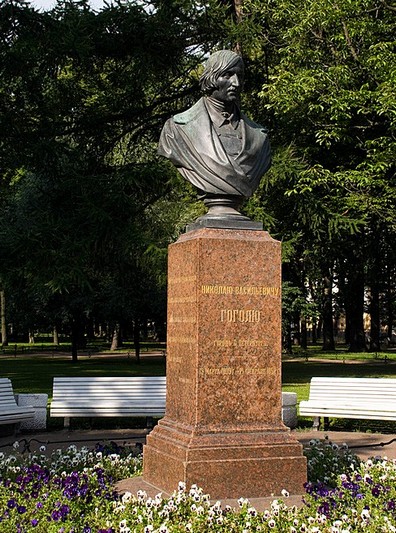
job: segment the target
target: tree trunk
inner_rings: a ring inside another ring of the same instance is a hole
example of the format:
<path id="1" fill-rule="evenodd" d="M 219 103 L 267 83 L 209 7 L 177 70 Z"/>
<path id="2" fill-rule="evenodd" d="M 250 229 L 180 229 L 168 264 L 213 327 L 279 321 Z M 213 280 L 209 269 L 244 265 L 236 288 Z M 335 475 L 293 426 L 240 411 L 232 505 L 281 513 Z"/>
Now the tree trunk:
<path id="1" fill-rule="evenodd" d="M 77 362 L 78 360 L 78 352 L 80 336 L 81 325 L 80 321 L 80 317 L 78 315 L 74 315 L 72 321 L 71 332 L 72 354 L 72 362 Z"/>
<path id="2" fill-rule="evenodd" d="M 333 325 L 333 302 L 332 287 L 333 283 L 332 276 L 330 269 L 323 275 L 323 309 L 322 313 L 323 325 L 323 341 L 322 350 L 329 351 L 334 351 L 335 347 Z"/>
<path id="3" fill-rule="evenodd" d="M 378 284 L 373 281 L 370 293 L 370 342 L 369 351 L 375 352 L 380 350 L 380 314 L 379 291 Z"/>
<path id="4" fill-rule="evenodd" d="M 393 267 L 388 262 L 387 266 L 386 287 L 386 321 L 387 337 L 390 344 L 392 341 L 392 337 L 394 317 L 394 298 L 395 300 L 394 291 L 394 276 Z"/>
<path id="5" fill-rule="evenodd" d="M 7 328 L 6 317 L 6 305 L 5 292 L 2 288 L 0 291 L 0 306 L 1 334 L 2 346 L 8 346 Z"/>
<path id="6" fill-rule="evenodd" d="M 301 318 L 301 348 L 306 349 L 307 349 L 308 344 L 307 337 L 307 322 L 305 317 L 303 315 Z"/>
<path id="7" fill-rule="evenodd" d="M 133 331 L 134 335 L 134 342 L 135 352 L 136 358 L 138 363 L 140 363 L 140 325 L 139 320 L 135 320 L 134 323 L 134 327 Z"/>
<path id="8" fill-rule="evenodd" d="M 363 320 L 364 306 L 364 280 L 363 275 L 358 268 L 350 278 L 348 285 L 348 306 L 346 306 L 347 321 L 348 327 L 349 349 L 350 352 L 357 352 L 366 351 L 366 346 Z"/>
<path id="9" fill-rule="evenodd" d="M 53 343 L 55 346 L 59 346 L 59 339 L 58 330 L 56 326 L 54 326 L 53 329 Z"/>
<path id="10" fill-rule="evenodd" d="M 110 350 L 113 351 L 117 350 L 119 348 L 120 344 L 121 330 L 120 323 L 117 322 L 114 327 L 113 332 L 111 345 Z"/>

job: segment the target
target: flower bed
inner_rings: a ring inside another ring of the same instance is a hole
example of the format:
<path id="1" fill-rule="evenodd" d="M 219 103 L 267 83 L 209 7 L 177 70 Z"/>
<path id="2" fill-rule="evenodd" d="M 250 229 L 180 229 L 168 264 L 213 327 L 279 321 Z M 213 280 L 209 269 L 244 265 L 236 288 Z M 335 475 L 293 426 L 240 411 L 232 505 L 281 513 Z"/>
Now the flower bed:
<path id="1" fill-rule="evenodd" d="M 48 456 L 43 448 L 39 454 L 20 455 L 17 449 L 11 454 L 0 453 L 0 532 L 75 533 L 159 533 L 206 532 L 241 533 L 274 531 L 291 533 L 304 532 L 344 533 L 358 531 L 373 532 L 396 532 L 396 462 L 384 459 L 361 462 L 344 447 L 338 447 L 329 442 L 312 441 L 307 453 L 310 481 L 307 485 L 303 505 L 299 508 L 287 505 L 288 492 L 284 489 L 282 499 L 274 500 L 267 511 L 262 513 L 253 508 L 247 500 L 239 500 L 239 509 L 222 508 L 219 502 L 211 502 L 208 496 L 199 487 L 185 487 L 182 483 L 170 498 L 164 498 L 160 495 L 149 499 L 145 493 L 118 495 L 114 489 L 115 481 L 141 474 L 141 458 L 114 446 L 92 450 L 70 446 L 66 452 L 59 450 Z"/>

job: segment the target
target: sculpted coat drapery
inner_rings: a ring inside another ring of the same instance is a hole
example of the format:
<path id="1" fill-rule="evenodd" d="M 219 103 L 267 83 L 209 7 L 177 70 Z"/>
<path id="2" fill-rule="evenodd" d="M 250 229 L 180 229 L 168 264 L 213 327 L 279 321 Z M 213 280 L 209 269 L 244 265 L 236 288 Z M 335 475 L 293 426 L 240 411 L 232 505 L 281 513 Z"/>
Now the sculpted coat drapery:
<path id="1" fill-rule="evenodd" d="M 167 121 L 162 131 L 160 139 L 158 153 L 172 161 L 182 175 L 200 191 L 210 195 L 226 195 L 250 197 L 258 186 L 260 179 L 270 166 L 270 144 L 264 128 L 257 124 L 241 113 L 240 118 L 242 141 L 242 149 L 235 159 L 227 154 L 212 124 L 205 101 L 204 96 L 188 110 L 175 116 Z"/>

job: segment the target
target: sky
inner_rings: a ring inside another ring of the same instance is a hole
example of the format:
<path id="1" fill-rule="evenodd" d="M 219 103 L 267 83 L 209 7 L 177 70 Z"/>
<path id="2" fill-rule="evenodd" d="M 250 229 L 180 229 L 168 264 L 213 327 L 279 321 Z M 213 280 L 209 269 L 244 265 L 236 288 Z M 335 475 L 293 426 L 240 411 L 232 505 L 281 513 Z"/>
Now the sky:
<path id="1" fill-rule="evenodd" d="M 46 10 L 51 9 L 56 4 L 56 0 L 31 0 L 31 4 L 35 7 L 39 9 Z M 90 6 L 96 10 L 100 10 L 103 6 L 104 4 L 103 0 L 90 0 Z"/>

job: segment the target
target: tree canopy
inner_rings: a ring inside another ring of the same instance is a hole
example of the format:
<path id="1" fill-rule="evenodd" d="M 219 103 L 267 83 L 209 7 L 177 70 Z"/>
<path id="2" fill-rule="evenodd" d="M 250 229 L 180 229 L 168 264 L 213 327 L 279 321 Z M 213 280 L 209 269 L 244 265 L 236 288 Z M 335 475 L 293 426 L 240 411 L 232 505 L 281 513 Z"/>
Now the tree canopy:
<path id="1" fill-rule="evenodd" d="M 348 342 L 352 350 L 364 348 L 363 311 L 371 312 L 371 349 L 378 349 L 382 326 L 391 337 L 395 310 L 395 269 L 396 191 L 395 160 L 396 80 L 394 7 L 382 0 L 329 1 L 260 0 L 194 2 L 187 0 L 115 1 L 96 13 L 86 0 L 58 0 L 54 9 L 41 13 L 24 0 L 4 0 L 0 7 L 0 289 L 5 287 L 13 316 L 58 320 L 72 329 L 77 340 L 82 326 L 92 316 L 118 324 L 165 314 L 166 246 L 176 239 L 184 224 L 200 210 L 188 185 L 182 182 L 173 168 L 156 156 L 157 143 L 164 120 L 197 100 L 199 67 L 209 50 L 231 47 L 241 52 L 247 66 L 243 110 L 268 128 L 273 148 L 273 165 L 245 209 L 248 214 L 263 221 L 266 230 L 283 241 L 285 328 L 290 346 L 292 331 L 304 345 L 307 323 L 323 331 L 324 348 L 334 348 L 334 320 L 344 312 L 346 316 Z"/>

